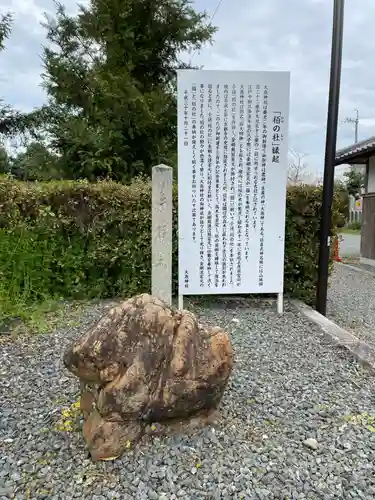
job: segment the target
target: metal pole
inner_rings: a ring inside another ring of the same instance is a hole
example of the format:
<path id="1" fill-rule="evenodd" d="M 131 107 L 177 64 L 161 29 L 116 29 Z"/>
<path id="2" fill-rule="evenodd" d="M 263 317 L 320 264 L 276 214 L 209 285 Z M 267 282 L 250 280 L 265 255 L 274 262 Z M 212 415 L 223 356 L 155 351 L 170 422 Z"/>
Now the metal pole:
<path id="1" fill-rule="evenodd" d="M 332 41 L 329 96 L 327 120 L 326 142 L 325 157 L 322 209 L 320 229 L 320 237 L 319 260 L 317 291 L 316 303 L 318 312 L 326 316 L 326 311 L 328 279 L 330 248 L 331 212 L 334 184 L 334 174 L 337 134 L 341 73 L 344 15 L 344 0 L 334 0 Z"/>

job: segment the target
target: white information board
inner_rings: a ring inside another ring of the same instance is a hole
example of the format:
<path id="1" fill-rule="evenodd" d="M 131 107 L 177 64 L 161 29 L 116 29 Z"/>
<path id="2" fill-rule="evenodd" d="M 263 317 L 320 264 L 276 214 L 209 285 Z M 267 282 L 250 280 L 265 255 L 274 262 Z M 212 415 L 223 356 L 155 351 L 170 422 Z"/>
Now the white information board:
<path id="1" fill-rule="evenodd" d="M 203 70 L 179 70 L 178 75 L 178 131 L 179 295 L 274 293 L 283 294 L 285 224 L 290 78 L 289 72 L 218 71 Z"/>

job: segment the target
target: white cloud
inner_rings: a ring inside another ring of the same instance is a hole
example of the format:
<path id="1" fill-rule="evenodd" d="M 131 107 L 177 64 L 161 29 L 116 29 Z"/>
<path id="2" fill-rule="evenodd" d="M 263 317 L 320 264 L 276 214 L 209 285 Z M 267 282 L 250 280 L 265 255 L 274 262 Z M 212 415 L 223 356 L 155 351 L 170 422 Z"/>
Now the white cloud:
<path id="1" fill-rule="evenodd" d="M 246 2 L 242 0 L 223 0 L 213 23 L 219 27 L 213 46 L 207 47 L 200 53 L 195 54 L 193 63 L 212 69 L 291 70 L 291 90 L 290 144 L 297 151 L 310 154 L 307 159 L 312 171 L 321 170 L 323 164 L 328 92 L 333 2 L 326 0 L 264 0 L 260 2 Z M 352 143 L 354 134 L 353 125 L 342 122 L 346 116 L 354 116 L 354 108 L 358 108 L 362 118 L 360 122 L 360 139 L 375 133 L 375 70 L 373 64 L 375 42 L 372 37 L 375 8 L 375 0 L 346 0 L 345 21 L 338 148 Z M 29 109 L 43 102 L 43 93 L 38 85 L 41 68 L 41 47 L 44 42 L 44 30 L 39 26 L 45 12 L 54 13 L 53 0 L 3 0 L 1 11 L 12 10 L 15 14 L 15 23 L 13 35 L 0 59 L 0 72 L 2 76 L 0 93 L 11 104 Z M 196 7 L 200 10 L 207 9 L 211 15 L 217 6 L 217 0 L 196 0 Z M 73 12 L 77 9 L 76 0 L 64 0 L 68 11 Z"/>
<path id="2" fill-rule="evenodd" d="M 40 24 L 44 19 L 44 12 L 53 13 L 53 3 L 50 1 L 50 8 L 43 8 L 38 4 L 36 0 L 3 0 L 2 7 L 2 11 L 13 13 L 15 23 L 19 26 L 24 26 L 25 31 L 29 34 L 43 36 L 44 30 Z"/>
<path id="3" fill-rule="evenodd" d="M 197 56 L 194 62 L 208 69 L 214 67 L 218 69 L 287 69 L 291 71 L 291 98 L 290 143 L 298 151 L 311 153 L 307 160 L 312 170 L 323 168 L 331 47 L 333 3 L 326 0 L 264 0 L 260 8 L 257 3 L 238 0 L 225 1 L 215 20 L 220 28 L 216 36 L 216 43 Z M 346 116 L 354 116 L 354 108 L 358 108 L 363 118 L 360 122 L 360 139 L 372 134 L 371 128 L 375 129 L 375 91 L 372 87 L 375 77 L 372 61 L 375 44 L 372 37 L 362 35 L 372 32 L 375 15 L 375 2 L 371 0 L 346 1 L 339 132 L 338 147 L 351 144 L 354 136 L 353 125 L 342 122 Z"/>

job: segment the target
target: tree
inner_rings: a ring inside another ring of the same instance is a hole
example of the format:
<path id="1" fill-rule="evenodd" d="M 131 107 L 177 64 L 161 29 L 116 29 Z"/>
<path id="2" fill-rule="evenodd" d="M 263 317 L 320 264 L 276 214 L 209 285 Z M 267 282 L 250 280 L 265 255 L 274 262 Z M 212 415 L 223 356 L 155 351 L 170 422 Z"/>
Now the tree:
<path id="1" fill-rule="evenodd" d="M 361 190 L 364 186 L 364 174 L 356 168 L 351 167 L 349 171 L 344 173 L 344 177 L 346 178 L 346 187 L 349 195 L 353 196 L 357 199 L 361 194 Z"/>
<path id="2" fill-rule="evenodd" d="M 11 13 L 7 13 L 7 14 L 2 15 L 0 19 L 0 51 L 4 50 L 5 46 L 5 42 L 6 40 L 9 36 L 11 32 L 12 22 L 12 17 Z"/>
<path id="3" fill-rule="evenodd" d="M 307 169 L 307 164 L 305 163 L 302 164 L 293 162 L 288 165 L 288 184 L 293 185 L 295 185 L 300 184 L 304 182 L 306 167 Z"/>
<path id="4" fill-rule="evenodd" d="M 5 135 L 9 134 L 13 126 L 12 121 L 12 111 L 10 107 L 5 105 L 2 99 L 0 99 L 0 133 Z M 12 21 L 12 17 L 10 13 L 1 16 L 0 21 L 0 51 L 3 51 L 5 48 L 5 41 L 9 36 L 11 32 Z"/>
<path id="5" fill-rule="evenodd" d="M 1 146 L 0 147 L 0 174 L 5 174 L 10 172 L 10 168 L 11 164 L 10 161 L 9 156 L 5 147 Z"/>
<path id="6" fill-rule="evenodd" d="M 334 184 L 334 189 L 335 197 L 337 204 L 337 209 L 340 215 L 337 220 L 338 227 L 343 227 L 347 223 L 349 216 L 349 194 L 346 186 L 343 181 L 336 180 Z"/>
<path id="7" fill-rule="evenodd" d="M 168 163 L 175 154 L 177 134 L 176 127 L 176 69 L 187 66 L 180 61 L 180 54 L 188 49 L 199 50 L 206 42 L 210 42 L 215 29 L 207 23 L 206 13 L 196 13 L 188 0 L 92 0 L 87 7 L 80 6 L 77 16 L 68 16 L 63 6 L 57 3 L 56 19 L 48 18 L 44 25 L 47 30 L 47 38 L 54 46 L 44 48 L 44 67 L 43 82 L 49 98 L 48 105 L 40 111 L 44 113 L 47 133 L 52 137 L 51 146 L 60 154 L 66 177 L 96 179 L 102 177 L 111 177 L 125 182 L 140 174 L 150 175 L 152 166 L 161 163 Z"/>
<path id="8" fill-rule="evenodd" d="M 306 163 L 302 163 L 302 159 L 307 155 L 303 154 L 300 154 L 293 149 L 290 149 L 289 151 L 293 157 L 293 161 L 289 163 L 288 168 L 288 184 L 292 185 L 296 185 L 305 182 L 306 178 L 306 173 L 307 165 Z"/>
<path id="9" fill-rule="evenodd" d="M 62 177 L 60 170 L 60 161 L 58 157 L 47 149 L 45 145 L 39 142 L 31 142 L 24 152 L 20 153 L 14 158 L 12 159 L 10 167 L 10 173 L 18 179 L 36 181 L 46 181 L 54 179 L 58 179 Z"/>
<path id="10" fill-rule="evenodd" d="M 0 138 L 2 136 L 7 138 L 22 134 L 24 136 L 28 133 L 35 135 L 34 128 L 40 125 L 40 119 L 39 112 L 26 113 L 22 113 L 13 109 L 12 107 L 4 103 L 3 99 L 0 99 Z M 11 12 L 0 16 L 0 52 L 5 49 L 5 42 L 10 36 L 12 24 L 12 17 Z"/>

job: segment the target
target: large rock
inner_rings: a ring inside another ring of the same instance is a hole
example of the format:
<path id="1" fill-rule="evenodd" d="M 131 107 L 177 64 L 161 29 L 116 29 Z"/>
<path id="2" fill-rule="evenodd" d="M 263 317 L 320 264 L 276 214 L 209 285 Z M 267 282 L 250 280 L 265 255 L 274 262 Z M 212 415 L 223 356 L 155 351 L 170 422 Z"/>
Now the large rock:
<path id="1" fill-rule="evenodd" d="M 141 437 L 147 424 L 154 422 L 159 423 L 184 419 L 216 409 L 221 399 L 233 366 L 233 354 L 228 334 L 220 328 L 203 328 L 191 312 L 174 310 L 157 298 L 145 294 L 130 299 L 112 309 L 104 316 L 67 350 L 64 356 L 64 365 L 81 380 L 81 406 L 84 418 L 83 435 L 93 460 L 116 458 Z"/>

